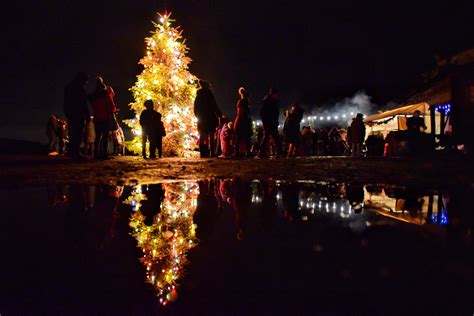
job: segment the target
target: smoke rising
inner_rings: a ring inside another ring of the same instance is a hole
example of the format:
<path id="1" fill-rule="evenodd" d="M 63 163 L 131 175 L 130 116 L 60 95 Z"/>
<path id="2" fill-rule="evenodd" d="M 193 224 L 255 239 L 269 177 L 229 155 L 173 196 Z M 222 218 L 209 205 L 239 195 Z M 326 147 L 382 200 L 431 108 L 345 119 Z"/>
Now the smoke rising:
<path id="1" fill-rule="evenodd" d="M 315 123 L 316 125 L 319 123 L 329 124 L 330 123 L 344 125 L 348 124 L 357 113 L 361 113 L 365 115 L 376 113 L 376 105 L 371 102 L 371 97 L 364 92 L 366 91 L 357 91 L 352 97 L 348 97 L 334 103 L 329 103 L 322 106 L 306 112 L 304 124 L 311 123 Z"/>

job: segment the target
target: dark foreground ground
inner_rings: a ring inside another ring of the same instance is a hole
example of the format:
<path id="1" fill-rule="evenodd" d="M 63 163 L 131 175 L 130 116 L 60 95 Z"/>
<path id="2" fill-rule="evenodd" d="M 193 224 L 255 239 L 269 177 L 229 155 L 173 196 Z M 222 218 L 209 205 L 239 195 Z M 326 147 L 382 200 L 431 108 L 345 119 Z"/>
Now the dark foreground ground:
<path id="1" fill-rule="evenodd" d="M 78 162 L 62 157 L 51 157 L 36 155 L 25 156 L 0 155 L 0 180 L 4 185 L 15 184 L 43 184 L 52 182 L 65 183 L 114 184 L 118 183 L 129 184 L 141 184 L 174 179 L 186 179 L 193 180 L 200 179 L 240 177 L 247 180 L 270 178 L 285 180 L 305 180 L 374 183 L 386 183 L 433 188 L 455 186 L 473 186 L 474 166 L 473 161 L 463 157 L 443 157 L 429 159 L 421 158 L 388 159 L 380 158 L 318 157 L 287 159 L 250 159 L 246 160 L 228 159 L 194 159 L 166 158 L 154 160 L 144 160 L 138 157 L 118 157 L 112 160 L 101 161 Z"/>

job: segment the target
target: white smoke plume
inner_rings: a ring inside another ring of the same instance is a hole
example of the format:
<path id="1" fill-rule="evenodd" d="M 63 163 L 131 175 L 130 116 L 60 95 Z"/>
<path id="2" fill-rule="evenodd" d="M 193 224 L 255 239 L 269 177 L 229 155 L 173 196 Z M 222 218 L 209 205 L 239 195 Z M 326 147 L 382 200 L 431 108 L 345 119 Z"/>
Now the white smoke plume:
<path id="1" fill-rule="evenodd" d="M 343 126 L 349 124 L 354 116 L 355 117 L 357 113 L 361 113 L 366 116 L 376 113 L 376 105 L 371 102 L 371 97 L 364 92 L 366 91 L 358 91 L 351 97 L 344 98 L 343 100 L 321 106 L 310 111 L 307 110 L 302 125 L 326 125 L 330 124 Z"/>

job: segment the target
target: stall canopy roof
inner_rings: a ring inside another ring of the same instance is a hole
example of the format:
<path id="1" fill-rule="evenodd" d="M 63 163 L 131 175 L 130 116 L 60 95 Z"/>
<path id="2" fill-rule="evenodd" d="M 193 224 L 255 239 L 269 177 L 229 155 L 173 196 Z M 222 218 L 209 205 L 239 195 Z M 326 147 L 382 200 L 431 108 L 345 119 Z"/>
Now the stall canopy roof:
<path id="1" fill-rule="evenodd" d="M 419 110 L 423 116 L 424 115 L 429 114 L 429 104 L 422 102 L 423 103 L 419 103 L 406 106 L 397 108 L 380 113 L 374 114 L 367 117 L 364 120 L 366 123 L 383 119 L 398 115 L 412 115 L 415 111 Z"/>

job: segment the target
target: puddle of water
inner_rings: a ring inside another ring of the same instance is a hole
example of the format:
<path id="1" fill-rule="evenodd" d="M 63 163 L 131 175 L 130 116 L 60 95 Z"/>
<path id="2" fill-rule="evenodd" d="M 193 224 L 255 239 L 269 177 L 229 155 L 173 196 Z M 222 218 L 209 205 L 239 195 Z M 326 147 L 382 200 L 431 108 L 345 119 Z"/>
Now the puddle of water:
<path id="1" fill-rule="evenodd" d="M 428 303 L 439 291 L 446 292 L 453 307 L 465 310 L 473 307 L 468 295 L 472 292 L 472 214 L 470 207 L 471 191 L 465 189 L 449 192 L 427 190 L 422 192 L 390 185 L 368 185 L 303 181 L 283 182 L 270 179 L 248 182 L 238 179 L 170 182 L 129 187 L 81 185 L 52 185 L 0 191 L 3 208 L 0 214 L 2 257 L 0 304 L 5 312 L 61 314 L 100 312 L 128 314 L 212 312 L 248 312 L 263 311 L 275 313 L 286 311 L 366 310 L 391 306 L 395 303 L 392 297 L 404 293 L 406 299 L 395 308 L 443 308 L 451 306 L 438 301 Z"/>

